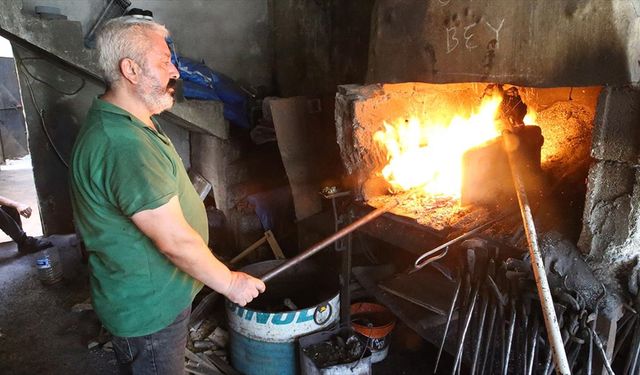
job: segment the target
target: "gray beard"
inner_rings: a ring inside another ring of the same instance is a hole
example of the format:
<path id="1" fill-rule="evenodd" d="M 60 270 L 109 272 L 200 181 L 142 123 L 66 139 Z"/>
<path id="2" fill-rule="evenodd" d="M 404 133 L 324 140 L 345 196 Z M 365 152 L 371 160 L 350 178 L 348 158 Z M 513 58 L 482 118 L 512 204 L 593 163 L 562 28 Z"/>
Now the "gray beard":
<path id="1" fill-rule="evenodd" d="M 141 99 L 150 110 L 151 113 L 155 115 L 171 108 L 174 103 L 174 97 L 168 92 L 166 88 L 156 82 L 154 82 L 152 78 L 145 75 L 144 77 L 146 81 L 143 85 L 139 86 L 137 92 Z"/>

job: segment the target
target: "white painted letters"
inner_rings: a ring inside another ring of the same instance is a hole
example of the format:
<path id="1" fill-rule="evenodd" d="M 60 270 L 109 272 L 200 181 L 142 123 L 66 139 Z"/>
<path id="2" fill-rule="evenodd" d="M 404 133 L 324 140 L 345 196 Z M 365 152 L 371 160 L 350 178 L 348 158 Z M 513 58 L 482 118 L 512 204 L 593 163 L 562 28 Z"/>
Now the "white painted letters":
<path id="1" fill-rule="evenodd" d="M 451 53 L 458 46 L 459 42 L 458 38 L 456 36 L 456 27 L 454 26 L 446 29 L 447 31 L 447 54 Z M 455 44 L 450 43 L 455 41 Z"/>
<path id="2" fill-rule="evenodd" d="M 497 50 L 499 47 L 499 34 L 501 29 L 502 29 L 504 22 L 504 18 L 503 18 L 500 23 L 500 24 L 497 29 L 492 26 L 489 22 L 486 22 L 486 24 L 489 28 L 495 32 L 496 48 Z"/>
<path id="3" fill-rule="evenodd" d="M 478 47 L 477 45 L 471 42 L 471 40 L 474 36 L 473 32 L 472 34 L 468 32 L 477 25 L 477 23 L 473 23 L 473 24 L 466 26 L 464 29 L 465 47 L 470 50 Z"/>

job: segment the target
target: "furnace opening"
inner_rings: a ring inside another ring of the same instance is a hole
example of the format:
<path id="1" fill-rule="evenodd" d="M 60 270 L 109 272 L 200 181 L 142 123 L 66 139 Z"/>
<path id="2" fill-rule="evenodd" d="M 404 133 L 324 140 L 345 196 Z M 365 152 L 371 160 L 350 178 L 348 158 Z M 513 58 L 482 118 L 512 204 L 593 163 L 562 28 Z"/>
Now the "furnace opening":
<path id="1" fill-rule="evenodd" d="M 393 213 L 415 219 L 419 223 L 437 230 L 461 229 L 515 205 L 515 198 L 500 134 L 511 125 L 504 115 L 505 111 L 524 111 L 519 114 L 526 129 L 518 140 L 533 150 L 523 168 L 532 174 L 528 185 L 537 205 L 545 205 L 547 211 L 555 211 L 549 225 L 563 227 L 573 239 L 578 237 L 585 194 L 585 182 L 590 161 L 591 137 L 600 87 L 563 88 L 536 88 L 501 85 L 501 91 L 516 91 L 524 106 L 515 109 L 515 103 L 506 101 L 495 86 L 481 83 L 447 84 L 403 83 L 365 86 L 342 86 L 337 98 L 337 130 L 342 158 L 348 171 L 354 178 L 355 190 L 363 202 L 374 207 L 381 207 L 397 194 L 403 194 Z"/>

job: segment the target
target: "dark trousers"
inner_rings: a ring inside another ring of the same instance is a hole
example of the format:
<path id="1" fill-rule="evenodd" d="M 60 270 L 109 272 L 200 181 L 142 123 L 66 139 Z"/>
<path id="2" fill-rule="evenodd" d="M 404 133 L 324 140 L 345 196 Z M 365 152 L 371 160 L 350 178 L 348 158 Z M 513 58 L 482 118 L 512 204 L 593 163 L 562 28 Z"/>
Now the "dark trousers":
<path id="1" fill-rule="evenodd" d="M 21 242 L 25 239 L 26 235 L 22 229 L 22 225 L 20 216 L 17 210 L 12 207 L 0 206 L 0 229 L 9 236 L 17 243 Z"/>
<path id="2" fill-rule="evenodd" d="M 149 335 L 137 337 L 122 337 L 114 336 L 112 340 L 114 351 L 119 364 L 120 374 L 147 375 L 184 375 L 184 358 L 187 339 L 188 327 L 191 311 L 191 305 L 179 314 L 177 318 L 168 327 Z"/>

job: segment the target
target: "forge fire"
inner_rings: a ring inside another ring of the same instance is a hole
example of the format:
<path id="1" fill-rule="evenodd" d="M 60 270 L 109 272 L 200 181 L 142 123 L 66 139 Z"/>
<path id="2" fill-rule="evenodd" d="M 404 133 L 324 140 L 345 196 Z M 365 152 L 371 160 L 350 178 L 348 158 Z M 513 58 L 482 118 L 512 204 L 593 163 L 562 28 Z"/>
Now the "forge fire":
<path id="1" fill-rule="evenodd" d="M 497 169 L 491 160 L 465 164 L 465 157 L 469 152 L 497 142 L 503 130 L 509 126 L 504 117 L 505 105 L 502 93 L 493 85 L 469 83 L 441 85 L 408 83 L 360 88 L 345 92 L 344 101 L 354 97 L 352 127 L 347 127 L 346 120 L 338 124 L 338 137 L 352 142 L 340 142 L 344 163 L 356 179 L 362 199 L 375 208 L 382 206 L 395 194 L 403 194 L 403 198 L 394 213 L 413 218 L 420 223 L 436 229 L 455 227 L 462 221 L 475 220 L 491 215 L 495 208 L 490 205 L 468 205 L 460 201 L 465 189 L 488 189 L 492 183 L 510 189 L 510 181 L 488 181 L 480 186 L 475 184 L 482 179 L 470 176 L 486 174 L 485 169 Z M 592 125 L 599 88 L 558 89 L 537 89 L 516 87 L 527 108 L 521 125 L 538 125 L 545 140 L 540 151 L 540 164 L 544 173 L 551 181 L 557 181 L 584 167 L 588 162 Z M 472 186 L 465 186 L 465 180 L 474 181 Z M 470 213 L 478 217 L 469 218 Z M 503 91 L 512 87 L 504 86 Z"/>
<path id="2" fill-rule="evenodd" d="M 400 192 L 416 188 L 427 195 L 456 199 L 460 198 L 462 183 L 464 153 L 470 149 L 481 145 L 499 136 L 506 126 L 499 119 L 502 97 L 499 92 L 492 92 L 482 98 L 478 108 L 471 108 L 468 114 L 453 113 L 450 108 L 439 108 L 427 109 L 421 114 L 408 114 L 407 118 L 398 118 L 389 122 L 383 121 L 384 129 L 374 133 L 374 140 L 386 150 L 388 162 L 382 169 L 381 174 L 390 185 L 393 192 Z M 537 115 L 534 110 L 527 113 L 525 124 L 532 124 Z M 440 122 L 445 118 L 453 116 L 449 123 Z"/>

